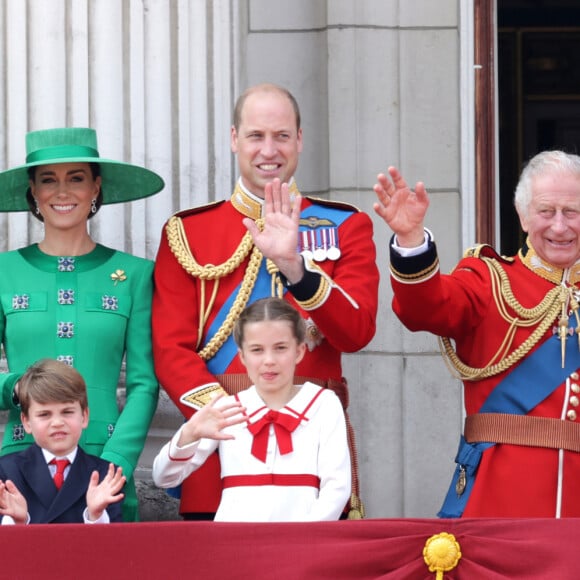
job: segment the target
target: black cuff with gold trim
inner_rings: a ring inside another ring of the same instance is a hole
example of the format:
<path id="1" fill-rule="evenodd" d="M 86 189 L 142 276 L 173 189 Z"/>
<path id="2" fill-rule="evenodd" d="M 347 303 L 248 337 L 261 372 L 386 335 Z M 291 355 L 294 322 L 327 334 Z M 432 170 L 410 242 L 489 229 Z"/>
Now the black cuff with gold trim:
<path id="1" fill-rule="evenodd" d="M 279 275 L 283 285 L 287 288 L 298 301 L 308 301 L 319 291 L 321 275 L 317 272 L 311 272 L 305 268 L 303 278 L 295 284 L 291 284 L 284 275 L 280 271 Z"/>
<path id="2" fill-rule="evenodd" d="M 428 246 L 426 251 L 414 256 L 404 257 L 399 254 L 392 246 L 394 235 L 389 242 L 390 256 L 390 267 L 392 275 L 401 282 L 406 283 L 415 283 L 430 278 L 439 266 L 436 244 L 432 241 L 431 236 L 428 236 Z"/>

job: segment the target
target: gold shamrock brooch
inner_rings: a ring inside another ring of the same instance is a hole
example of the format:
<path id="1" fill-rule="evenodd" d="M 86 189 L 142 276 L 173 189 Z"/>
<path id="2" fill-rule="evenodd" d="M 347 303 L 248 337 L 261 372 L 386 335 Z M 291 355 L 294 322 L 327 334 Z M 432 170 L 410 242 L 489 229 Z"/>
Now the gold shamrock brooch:
<path id="1" fill-rule="evenodd" d="M 115 272 L 111 273 L 110 278 L 114 281 L 114 285 L 116 286 L 118 282 L 122 282 L 126 280 L 127 278 L 126 274 L 125 274 L 124 270 L 118 268 Z"/>

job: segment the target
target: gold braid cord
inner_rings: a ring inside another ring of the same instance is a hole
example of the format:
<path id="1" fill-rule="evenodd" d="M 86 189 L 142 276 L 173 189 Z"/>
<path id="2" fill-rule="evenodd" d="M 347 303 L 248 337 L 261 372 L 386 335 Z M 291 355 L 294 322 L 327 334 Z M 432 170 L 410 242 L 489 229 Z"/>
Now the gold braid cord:
<path id="1" fill-rule="evenodd" d="M 499 313 L 509 325 L 508 330 L 501 344 L 486 366 L 481 368 L 470 367 L 461 361 L 454 349 L 449 338 L 439 337 L 440 348 L 447 365 L 454 376 L 463 380 L 475 381 L 494 376 L 503 372 L 517 363 L 527 355 L 542 338 L 558 317 L 565 309 L 569 301 L 573 301 L 572 289 L 561 285 L 556 286 L 546 294 L 543 300 L 536 306 L 532 308 L 524 308 L 517 300 L 514 295 L 507 275 L 502 267 L 496 260 L 488 258 L 481 258 L 487 265 L 491 276 L 492 292 L 495 303 Z M 530 336 L 518 347 L 510 352 L 517 328 L 537 326 Z M 507 306 L 517 313 L 515 317 L 508 313 Z"/>
<path id="2" fill-rule="evenodd" d="M 256 280 L 263 257 L 260 251 L 253 244 L 251 236 L 247 231 L 233 255 L 226 261 L 219 265 L 208 264 L 204 266 L 199 265 L 192 254 L 183 226 L 182 219 L 174 215 L 167 223 L 166 232 L 169 246 L 181 266 L 192 276 L 201 280 L 202 284 L 202 311 L 200 315 L 200 326 L 198 336 L 199 341 L 208 315 L 211 311 L 214 303 L 220 278 L 227 276 L 237 269 L 251 252 L 250 259 L 243 278 L 241 287 L 231 308 L 226 318 L 218 330 L 205 347 L 197 353 L 205 362 L 215 355 L 231 334 L 236 321 L 248 301 Z M 208 305 L 204 308 L 205 292 L 205 283 L 209 280 L 215 280 L 215 287 Z M 263 220 L 256 220 L 258 227 L 263 228 Z"/>

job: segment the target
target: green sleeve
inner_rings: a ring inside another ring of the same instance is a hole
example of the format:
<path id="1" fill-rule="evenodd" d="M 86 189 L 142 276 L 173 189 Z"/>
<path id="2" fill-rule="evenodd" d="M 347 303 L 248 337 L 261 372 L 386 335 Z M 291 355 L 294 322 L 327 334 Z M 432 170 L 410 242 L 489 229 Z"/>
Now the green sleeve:
<path id="1" fill-rule="evenodd" d="M 149 427 L 157 406 L 159 386 L 154 372 L 151 341 L 151 312 L 153 263 L 148 261 L 142 270 L 133 292 L 133 305 L 127 328 L 125 357 L 126 371 L 126 402 L 116 424 L 114 432 L 105 445 L 101 457 L 120 466 L 128 479 L 132 476 L 145 443 Z"/>
<path id="2" fill-rule="evenodd" d="M 0 391 L 2 395 L 0 405 L 0 410 L 10 410 L 19 408 L 19 405 L 16 404 L 14 400 L 14 387 L 23 374 L 16 373 L 2 373 L 0 376 Z"/>
<path id="3" fill-rule="evenodd" d="M 0 394 L 1 392 L 0 407 L 1 410 L 10 410 L 15 409 L 18 407 L 14 402 L 14 388 L 19 379 L 21 378 L 22 374 L 8 372 L 0 374 Z M 0 332 L 1 344 L 4 345 L 4 337 L 6 318 L 4 309 L 0 303 Z"/>

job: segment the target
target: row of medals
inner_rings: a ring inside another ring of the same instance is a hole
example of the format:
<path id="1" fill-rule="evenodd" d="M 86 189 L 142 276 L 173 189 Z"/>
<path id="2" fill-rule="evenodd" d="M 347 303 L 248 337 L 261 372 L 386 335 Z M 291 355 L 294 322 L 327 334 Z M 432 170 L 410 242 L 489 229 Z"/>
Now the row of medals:
<path id="1" fill-rule="evenodd" d="M 303 255 L 305 259 L 320 262 L 327 260 L 337 261 L 341 254 L 339 246 L 337 228 L 318 228 L 314 230 L 303 231 L 299 232 L 299 237 L 298 252 Z"/>

